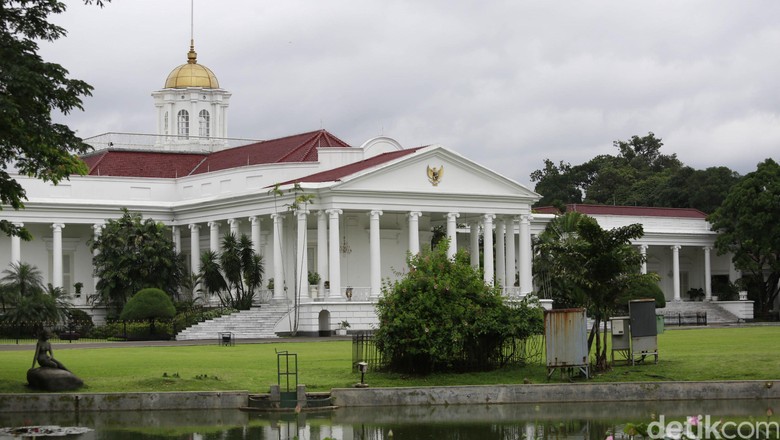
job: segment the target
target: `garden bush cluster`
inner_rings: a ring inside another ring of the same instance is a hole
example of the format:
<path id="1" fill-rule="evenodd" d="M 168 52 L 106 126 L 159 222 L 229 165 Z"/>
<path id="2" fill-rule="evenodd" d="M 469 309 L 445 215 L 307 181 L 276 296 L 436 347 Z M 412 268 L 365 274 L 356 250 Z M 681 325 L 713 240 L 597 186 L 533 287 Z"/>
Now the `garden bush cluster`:
<path id="1" fill-rule="evenodd" d="M 447 257 L 448 240 L 442 240 L 435 249 L 408 258 L 410 272 L 400 280 L 384 285 L 384 296 L 378 301 L 377 310 L 380 324 L 375 336 L 377 344 L 388 367 L 394 371 L 421 374 L 443 371 L 460 371 L 479 370 L 503 365 L 502 345 L 509 339 L 523 339 L 543 331 L 542 310 L 523 304 L 509 306 L 502 297 L 499 289 L 485 285 L 481 272 L 471 267 L 469 255 L 461 250 L 452 258 Z"/>

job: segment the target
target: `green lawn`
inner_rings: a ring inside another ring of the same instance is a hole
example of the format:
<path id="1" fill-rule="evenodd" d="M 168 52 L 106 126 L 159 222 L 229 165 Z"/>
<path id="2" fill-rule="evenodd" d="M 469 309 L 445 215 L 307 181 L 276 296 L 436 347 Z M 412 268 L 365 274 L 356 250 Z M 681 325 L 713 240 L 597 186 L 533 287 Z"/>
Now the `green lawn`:
<path id="1" fill-rule="evenodd" d="M 85 392 L 110 392 L 248 390 L 252 392 L 267 392 L 269 385 L 277 382 L 276 350 L 298 353 L 299 382 L 306 385 L 310 391 L 322 391 L 337 387 L 348 387 L 359 380 L 359 375 L 351 372 L 351 341 L 326 341 L 320 342 L 285 342 L 266 344 L 238 344 L 231 347 L 212 345 L 196 346 L 60 349 L 55 345 L 55 356 L 86 382 Z M 759 326 L 755 327 L 671 330 L 659 336 L 660 358 L 658 365 L 651 363 L 635 366 L 616 365 L 610 372 L 594 376 L 593 381 L 660 381 L 780 379 L 780 326 Z M 384 387 L 522 383 L 526 378 L 534 383 L 546 383 L 544 365 L 533 365 L 520 368 L 509 368 L 486 373 L 456 374 L 439 374 L 426 377 L 408 377 L 395 374 L 368 373 L 365 381 L 371 385 Z M 26 393 L 26 372 L 32 363 L 33 346 L 27 351 L 0 351 L 0 393 Z M 566 380 L 556 373 L 552 377 L 551 382 Z"/>

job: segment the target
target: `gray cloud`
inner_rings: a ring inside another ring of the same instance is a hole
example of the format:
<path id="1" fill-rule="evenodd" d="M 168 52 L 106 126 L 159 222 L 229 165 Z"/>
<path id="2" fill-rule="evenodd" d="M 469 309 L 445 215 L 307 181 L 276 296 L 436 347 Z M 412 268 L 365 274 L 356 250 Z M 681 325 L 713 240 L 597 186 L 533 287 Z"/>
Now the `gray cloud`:
<path id="1" fill-rule="evenodd" d="M 324 127 L 355 146 L 380 133 L 395 138 L 408 147 L 438 142 L 519 182 L 529 184 L 529 172 L 541 167 L 544 158 L 580 163 L 600 153 L 613 153 L 612 141 L 652 131 L 664 139 L 666 154 L 676 153 L 686 164 L 699 168 L 724 164 L 745 174 L 766 157 L 776 157 L 780 138 L 780 88 L 775 86 L 780 69 L 780 58 L 775 55 L 780 43 L 780 3 L 771 1 L 741 2 L 718 1 L 656 2 L 595 1 L 561 2 L 519 1 L 473 1 L 285 0 L 195 0 L 195 40 L 200 62 L 214 70 L 224 88 L 232 91 L 229 132 L 233 137 L 270 138 Z M 95 96 L 86 101 L 86 111 L 64 119 L 85 136 L 111 131 L 153 132 L 155 126 L 151 92 L 161 87 L 170 69 L 186 61 L 190 30 L 189 3 L 185 0 L 117 0 L 102 10 L 69 0 L 69 11 L 55 20 L 70 31 L 68 37 L 44 48 L 44 57 L 63 64 L 73 75 L 95 85 Z"/>

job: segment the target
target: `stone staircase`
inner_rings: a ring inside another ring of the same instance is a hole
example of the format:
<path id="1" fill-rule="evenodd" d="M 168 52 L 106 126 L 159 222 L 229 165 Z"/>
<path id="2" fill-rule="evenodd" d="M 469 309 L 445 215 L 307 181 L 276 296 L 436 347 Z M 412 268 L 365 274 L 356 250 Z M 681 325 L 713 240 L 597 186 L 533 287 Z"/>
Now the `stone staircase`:
<path id="1" fill-rule="evenodd" d="M 676 316 L 677 314 L 690 315 L 694 315 L 698 312 L 706 312 L 707 320 L 707 325 L 718 324 L 736 323 L 740 320 L 733 314 L 718 306 L 717 302 L 697 301 L 667 301 L 665 308 L 656 310 L 656 314 L 661 314 L 665 316 Z"/>
<path id="2" fill-rule="evenodd" d="M 289 309 L 287 302 L 276 302 L 268 304 L 264 304 L 260 307 L 254 307 L 249 310 L 240 311 L 235 313 L 199 323 L 183 330 L 176 335 L 176 340 L 197 340 L 218 339 L 221 332 L 232 332 L 235 339 L 249 339 L 272 338 L 278 337 L 273 331 L 277 322 L 286 315 Z"/>

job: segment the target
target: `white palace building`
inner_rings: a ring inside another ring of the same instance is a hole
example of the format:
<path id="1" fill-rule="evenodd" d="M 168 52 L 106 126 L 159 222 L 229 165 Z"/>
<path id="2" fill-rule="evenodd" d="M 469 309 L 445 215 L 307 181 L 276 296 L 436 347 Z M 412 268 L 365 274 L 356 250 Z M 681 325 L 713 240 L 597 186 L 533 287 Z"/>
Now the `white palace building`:
<path id="1" fill-rule="evenodd" d="M 306 335 L 332 331 L 343 320 L 350 322 L 350 330 L 368 330 L 377 322 L 373 307 L 385 280 L 397 279 L 406 269 L 406 256 L 430 245 L 433 227 L 440 227 L 450 239 L 450 251 L 478 249 L 483 236 L 485 249 L 496 248 L 496 257 L 484 259 L 484 279 L 504 287 L 507 297 L 518 297 L 535 292 L 532 271 L 532 235 L 539 233 L 554 214 L 544 210 L 535 213 L 530 206 L 541 197 L 531 190 L 440 145 L 405 148 L 389 137 L 377 137 L 352 147 L 324 129 L 261 142 L 227 138 L 229 92 L 221 87 L 213 71 L 198 63 L 192 46 L 186 64 L 174 68 L 161 89 L 152 93 L 157 114 L 156 135 L 106 133 L 86 140 L 95 150 L 83 157 L 90 172 L 55 185 L 20 175 L 14 176 L 27 191 L 26 209 L 18 211 L 5 207 L 0 216 L 28 229 L 35 239 L 24 243 L 17 237 L 0 237 L 0 266 L 19 260 L 37 266 L 46 281 L 75 295 L 73 285 L 79 281 L 85 287 L 73 303 L 99 318 L 105 314 L 88 303 L 96 282 L 89 243 L 108 219 L 121 217 L 121 207 L 169 225 L 175 248 L 186 256 L 191 272 L 199 271 L 199 254 L 206 249 L 218 250 L 224 231 L 248 235 L 264 258 L 266 279 L 275 279 L 273 291 L 262 292 L 257 309 L 242 313 L 244 322 L 219 324 L 236 331 L 236 337 L 262 337 L 291 331 L 294 296 L 301 291 L 298 330 Z M 661 285 L 669 301 L 682 299 L 688 288 L 703 288 L 711 300 L 710 278 L 717 276 L 738 279 L 728 256 L 717 256 L 712 252 L 715 236 L 702 213 L 692 210 L 582 206 L 572 208 L 594 216 L 606 228 L 641 221 L 647 233 L 636 243 L 649 259 L 644 269 L 661 274 Z M 294 185 L 314 198 L 291 212 Z M 218 326 L 178 335 L 182 338 L 215 337 Z M 728 306 L 743 319 L 749 305 L 746 301 Z M 319 284 L 310 289 L 306 275 L 310 270 L 321 275 Z M 279 183 L 285 195 L 274 195 L 271 189 Z M 472 253 L 472 263 L 480 265 L 479 252 Z"/>

